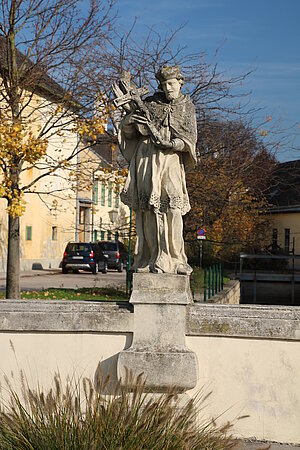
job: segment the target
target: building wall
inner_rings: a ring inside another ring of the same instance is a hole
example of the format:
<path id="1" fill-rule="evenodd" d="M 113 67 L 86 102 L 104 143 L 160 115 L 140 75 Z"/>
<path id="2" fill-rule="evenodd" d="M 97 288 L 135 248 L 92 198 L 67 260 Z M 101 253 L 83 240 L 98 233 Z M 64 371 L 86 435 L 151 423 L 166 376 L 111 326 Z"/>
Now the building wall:
<path id="1" fill-rule="evenodd" d="M 117 236 L 124 240 L 128 234 L 129 230 L 129 208 L 122 203 L 120 199 L 120 192 L 121 188 L 116 181 L 116 172 L 111 171 L 111 166 L 108 170 L 103 169 L 103 157 L 100 153 L 99 143 L 97 149 L 84 149 L 80 154 L 80 166 L 81 180 L 79 188 L 80 219 L 79 222 L 79 241 L 114 240 Z M 114 211 L 116 215 L 113 222 L 110 216 L 110 211 Z"/>
<path id="2" fill-rule="evenodd" d="M 26 194 L 25 199 L 27 204 L 25 212 L 20 218 L 21 264 L 21 270 L 30 270 L 33 264 L 38 263 L 45 269 L 50 267 L 54 268 L 59 266 L 66 243 L 74 239 L 75 215 L 75 202 L 67 200 L 61 204 L 61 210 L 57 212 L 49 210 L 36 194 Z M 1 224 L 0 231 L 0 246 L 1 250 L 0 261 L 0 271 L 6 271 L 7 241 L 7 222 L 6 203 L 2 198 L 0 201 L 0 220 Z"/>
<path id="3" fill-rule="evenodd" d="M 45 268 L 58 268 L 66 245 L 70 241 L 74 241 L 76 236 L 76 192 L 74 180 L 70 181 L 69 174 L 70 172 L 63 168 L 37 182 L 35 186 L 36 191 L 46 193 L 46 195 L 25 194 L 26 208 L 25 212 L 20 219 L 21 258 L 21 270 L 30 270 L 33 266 Z M 101 160 L 98 154 L 89 150 L 80 153 L 80 164 L 85 165 L 80 182 L 78 195 L 80 199 L 88 200 L 88 204 L 80 202 L 80 218 L 85 217 L 83 223 L 79 223 L 79 241 L 101 239 L 101 231 L 104 232 L 104 239 L 108 239 L 109 235 L 113 239 L 118 228 L 129 214 L 121 204 L 121 201 L 116 208 L 115 198 L 116 194 L 113 186 L 111 196 L 112 200 L 110 205 L 108 199 L 108 186 L 106 186 L 104 204 L 98 198 L 97 205 L 92 209 L 93 189 L 92 191 L 93 174 L 99 167 Z M 65 129 L 61 135 L 57 134 L 50 137 L 46 156 L 56 161 L 68 157 L 77 148 L 77 133 Z M 38 126 L 44 126 L 53 115 L 56 107 L 55 103 L 48 102 L 46 98 L 34 96 L 29 108 L 33 111 L 32 115 L 33 123 L 32 127 L 36 132 Z M 7 243 L 7 224 L 6 201 L 0 198 L 0 271 L 6 271 Z M 25 171 L 22 177 L 23 184 L 28 184 L 44 171 L 39 167 Z M 117 209 L 119 214 L 115 224 L 110 221 L 108 213 L 111 209 Z M 72 162 L 74 171 L 77 159 Z M 101 188 L 99 188 L 99 196 L 101 196 Z"/>
<path id="4" fill-rule="evenodd" d="M 250 416 L 235 423 L 233 430 L 240 437 L 254 437 L 279 442 L 300 443 L 300 378 L 300 307 L 268 307 L 228 305 L 204 305 L 194 304 L 189 306 L 186 325 L 187 345 L 198 356 L 199 370 L 197 387 L 189 395 L 203 389 L 206 393 L 212 391 L 202 415 L 206 417 L 219 417 L 218 422 L 235 421 L 241 414 Z M 109 372 L 115 377 L 118 352 L 130 346 L 132 340 L 134 312 L 124 304 L 122 308 L 115 303 L 44 301 L 26 300 L 10 301 L 2 300 L 0 304 L 0 325 L 1 373 L 9 375 L 13 370 L 16 380 L 20 369 L 24 370 L 31 385 L 39 381 L 41 386 L 48 387 L 55 372 L 59 371 L 64 380 L 68 375 L 89 376 L 92 380 L 97 373 L 98 363 L 102 364 L 104 375 Z"/>
<path id="5" fill-rule="evenodd" d="M 63 169 L 59 169 L 54 173 L 43 178 L 35 184 L 35 190 L 41 194 L 25 194 L 26 209 L 20 220 L 21 262 L 21 270 L 27 270 L 32 268 L 32 264 L 37 263 L 41 264 L 43 268 L 58 267 L 60 263 L 65 245 L 70 239 L 74 239 L 76 201 L 74 192 L 70 188 L 67 171 Z M 47 156 L 41 161 L 45 163 L 46 157 L 56 161 L 60 159 L 67 158 L 76 147 L 77 143 L 77 134 L 66 130 L 63 135 L 55 135 L 48 138 Z M 50 102 L 45 98 L 35 95 L 26 110 L 31 110 L 32 130 L 37 131 L 38 126 L 43 126 L 51 118 L 56 105 Z M 0 270 L 6 270 L 7 223 L 6 200 L 0 199 L 0 247 L 2 251 L 0 257 Z M 21 184 L 26 185 L 47 170 L 38 163 L 34 168 L 24 171 L 21 177 Z"/>
<path id="6" fill-rule="evenodd" d="M 271 214 L 271 231 L 270 242 L 272 242 L 272 233 L 273 229 L 278 229 L 278 244 L 283 250 L 285 247 L 285 229 L 290 229 L 290 244 L 289 249 L 292 250 L 293 246 L 293 239 L 295 243 L 295 254 L 300 254 L 300 213 L 280 213 L 276 214 Z"/>
<path id="7" fill-rule="evenodd" d="M 103 180 L 101 170 L 97 175 L 99 179 L 96 178 L 95 183 L 98 187 L 94 191 L 94 199 L 93 230 L 93 234 L 94 240 L 114 240 L 118 234 L 121 240 L 128 238 L 129 232 L 129 208 L 120 201 L 120 187 L 113 182 Z M 117 213 L 115 222 L 112 222 L 109 213 L 112 210 Z"/>

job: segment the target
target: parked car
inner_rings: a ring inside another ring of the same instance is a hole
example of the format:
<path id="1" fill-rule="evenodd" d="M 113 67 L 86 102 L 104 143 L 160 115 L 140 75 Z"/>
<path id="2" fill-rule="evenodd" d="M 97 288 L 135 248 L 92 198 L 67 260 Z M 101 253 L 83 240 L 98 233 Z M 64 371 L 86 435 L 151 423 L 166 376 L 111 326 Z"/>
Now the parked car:
<path id="1" fill-rule="evenodd" d="M 65 251 L 63 255 L 62 266 L 62 273 L 66 274 L 69 271 L 73 271 L 73 273 L 78 273 L 79 270 L 90 271 L 94 274 L 96 274 L 100 271 L 105 274 L 107 271 L 108 264 L 107 261 L 108 258 L 103 253 L 101 249 L 97 243 L 79 242 L 81 243 L 68 243 L 66 247 Z"/>
<path id="2" fill-rule="evenodd" d="M 122 272 L 128 261 L 128 254 L 123 243 L 118 241 L 99 241 L 99 247 L 108 258 L 107 262 L 109 267 L 107 268 L 116 269 L 120 272 Z"/>

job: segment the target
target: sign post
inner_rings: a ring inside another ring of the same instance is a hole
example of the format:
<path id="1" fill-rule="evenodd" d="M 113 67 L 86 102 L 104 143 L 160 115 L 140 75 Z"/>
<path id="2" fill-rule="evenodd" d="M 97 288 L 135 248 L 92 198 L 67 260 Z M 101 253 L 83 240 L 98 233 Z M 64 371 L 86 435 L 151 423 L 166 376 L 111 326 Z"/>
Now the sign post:
<path id="1" fill-rule="evenodd" d="M 199 242 L 199 263 L 200 269 L 202 268 L 203 252 L 203 240 L 206 240 L 205 231 L 205 229 L 203 228 L 201 228 L 197 230 L 197 239 Z"/>

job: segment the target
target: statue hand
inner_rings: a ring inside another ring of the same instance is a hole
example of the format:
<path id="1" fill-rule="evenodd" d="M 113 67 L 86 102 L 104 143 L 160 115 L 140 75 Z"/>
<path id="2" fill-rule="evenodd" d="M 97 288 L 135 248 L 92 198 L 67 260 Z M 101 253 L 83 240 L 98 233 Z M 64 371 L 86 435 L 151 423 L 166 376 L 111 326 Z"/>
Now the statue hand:
<path id="1" fill-rule="evenodd" d="M 135 123 L 143 125 L 147 125 L 149 123 L 147 119 L 147 118 L 142 115 L 135 113 L 131 115 L 129 119 L 129 123 Z"/>
<path id="2" fill-rule="evenodd" d="M 156 141 L 155 145 L 160 148 L 163 149 L 168 150 L 173 148 L 173 145 L 171 141 L 163 140 L 164 139 L 160 139 Z"/>
<path id="3" fill-rule="evenodd" d="M 114 82 L 112 85 L 112 89 L 116 97 L 117 98 L 122 97 L 124 94 L 122 90 L 120 88 L 117 82 Z M 131 109 L 130 102 L 123 104 L 122 107 L 126 112 L 129 112 Z"/>

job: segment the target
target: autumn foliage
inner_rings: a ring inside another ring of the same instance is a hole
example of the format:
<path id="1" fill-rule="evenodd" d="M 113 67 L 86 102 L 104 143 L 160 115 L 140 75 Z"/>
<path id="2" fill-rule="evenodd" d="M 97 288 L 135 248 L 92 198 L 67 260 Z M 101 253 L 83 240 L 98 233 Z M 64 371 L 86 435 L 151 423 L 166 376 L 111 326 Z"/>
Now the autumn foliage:
<path id="1" fill-rule="evenodd" d="M 17 182 L 15 168 L 27 163 L 32 165 L 46 154 L 48 142 L 46 138 L 42 138 L 39 136 L 35 136 L 30 127 L 26 126 L 20 119 L 14 121 L 2 115 L 0 123 L 0 162 L 1 176 L 0 197 L 6 198 L 8 202 L 7 210 L 12 217 L 19 216 L 23 213 L 25 206 L 23 197 L 24 193 Z"/>
<path id="2" fill-rule="evenodd" d="M 267 207 L 267 202 L 264 194 L 268 184 L 268 180 L 275 165 L 275 160 L 258 139 L 255 132 L 240 122 L 208 122 L 204 128 L 199 131 L 199 152 L 198 163 L 194 171 L 187 175 L 187 181 L 191 204 L 191 211 L 186 218 L 186 239 L 195 239 L 197 228 L 203 226 L 206 231 L 207 240 L 211 243 L 211 249 L 213 257 L 231 258 L 233 254 L 242 250 L 253 251 L 263 248 L 268 238 L 268 218 L 264 213 Z"/>

